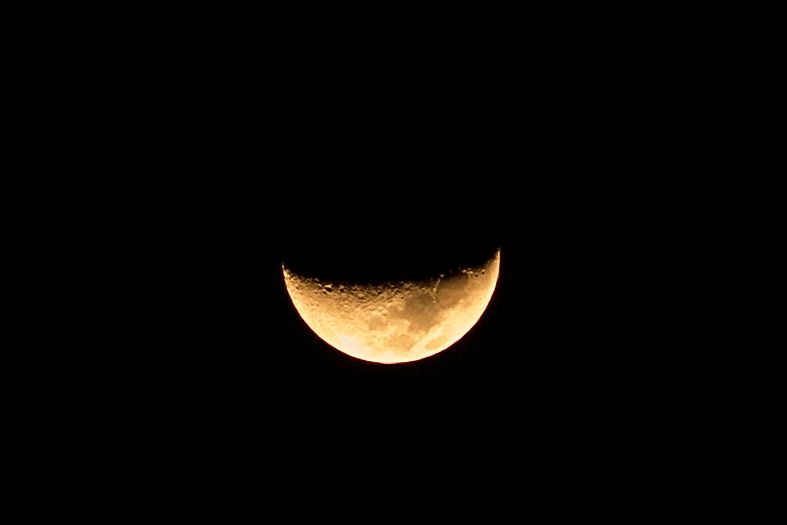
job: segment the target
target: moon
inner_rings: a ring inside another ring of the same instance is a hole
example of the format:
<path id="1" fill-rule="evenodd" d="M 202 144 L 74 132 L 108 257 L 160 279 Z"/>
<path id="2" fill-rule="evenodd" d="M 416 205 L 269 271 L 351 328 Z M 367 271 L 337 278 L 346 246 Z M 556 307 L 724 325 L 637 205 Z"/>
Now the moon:
<path id="1" fill-rule="evenodd" d="M 337 283 L 296 274 L 282 264 L 282 270 L 287 291 L 299 315 L 317 336 L 339 351 L 361 360 L 386 364 L 403 363 L 424 359 L 445 350 L 464 336 L 477 322 L 484 312 L 494 292 L 499 274 L 500 254 L 499 249 L 492 258 L 479 267 L 463 268 L 430 279 L 418 281 L 393 281 L 363 284 Z"/>

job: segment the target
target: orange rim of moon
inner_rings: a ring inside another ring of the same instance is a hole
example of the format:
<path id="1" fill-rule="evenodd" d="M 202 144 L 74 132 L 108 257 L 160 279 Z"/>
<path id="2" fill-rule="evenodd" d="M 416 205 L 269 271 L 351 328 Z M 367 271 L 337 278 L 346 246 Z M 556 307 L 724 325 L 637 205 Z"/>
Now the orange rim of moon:
<path id="1" fill-rule="evenodd" d="M 287 292 L 300 317 L 318 337 L 339 351 L 361 360 L 386 364 L 404 363 L 424 359 L 447 349 L 472 329 L 487 308 L 497 284 L 500 262 L 500 249 L 492 258 L 479 267 L 464 268 L 430 279 L 418 281 L 391 281 L 368 284 L 337 283 L 295 274 L 283 264 L 282 269 Z"/>

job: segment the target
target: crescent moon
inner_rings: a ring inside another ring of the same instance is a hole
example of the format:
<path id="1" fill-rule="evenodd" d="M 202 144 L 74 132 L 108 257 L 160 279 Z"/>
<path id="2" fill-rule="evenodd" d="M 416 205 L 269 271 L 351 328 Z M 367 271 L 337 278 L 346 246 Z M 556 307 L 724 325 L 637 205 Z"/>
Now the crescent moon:
<path id="1" fill-rule="evenodd" d="M 463 337 L 479 320 L 493 295 L 499 274 L 500 254 L 499 249 L 491 259 L 479 267 L 465 268 L 427 280 L 386 282 L 366 284 L 336 283 L 296 274 L 282 265 L 283 276 L 287 291 L 299 315 L 317 336 L 336 349 L 348 355 L 366 361 L 388 364 L 410 362 L 426 358 L 446 349 Z"/>

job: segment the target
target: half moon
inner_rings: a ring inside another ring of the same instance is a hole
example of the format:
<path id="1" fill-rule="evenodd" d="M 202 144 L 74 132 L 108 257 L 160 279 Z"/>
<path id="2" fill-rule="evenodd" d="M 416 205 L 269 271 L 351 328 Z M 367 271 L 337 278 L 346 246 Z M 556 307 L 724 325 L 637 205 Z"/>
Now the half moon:
<path id="1" fill-rule="evenodd" d="M 500 250 L 490 260 L 478 267 L 461 269 L 429 280 L 388 282 L 369 284 L 343 284 L 297 275 L 282 265 L 284 279 L 288 293 L 299 315 L 318 336 L 333 347 L 351 356 L 362 360 L 388 364 L 409 362 L 426 358 L 444 350 L 462 338 L 479 321 L 492 296 L 499 276 Z"/>

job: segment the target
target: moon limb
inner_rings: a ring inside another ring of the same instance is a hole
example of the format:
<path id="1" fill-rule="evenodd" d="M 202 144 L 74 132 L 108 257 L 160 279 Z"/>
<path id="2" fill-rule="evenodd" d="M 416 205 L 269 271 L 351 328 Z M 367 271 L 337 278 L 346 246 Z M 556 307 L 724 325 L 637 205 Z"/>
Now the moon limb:
<path id="1" fill-rule="evenodd" d="M 485 310 L 493 294 L 499 273 L 500 250 L 486 264 L 474 268 L 463 268 L 457 272 L 422 281 L 404 281 L 369 284 L 349 284 L 328 282 L 295 274 L 282 264 L 282 270 L 287 291 L 298 313 L 315 334 L 335 348 L 351 356 L 368 361 L 389 364 L 420 360 L 445 350 L 464 336 L 477 322 Z"/>

